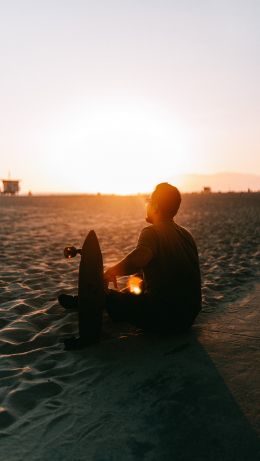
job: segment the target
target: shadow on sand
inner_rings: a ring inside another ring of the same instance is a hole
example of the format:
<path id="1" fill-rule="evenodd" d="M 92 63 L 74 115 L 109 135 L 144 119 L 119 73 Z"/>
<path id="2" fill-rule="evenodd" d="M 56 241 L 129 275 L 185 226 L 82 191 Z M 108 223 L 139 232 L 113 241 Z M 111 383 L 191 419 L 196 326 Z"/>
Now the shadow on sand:
<path id="1" fill-rule="evenodd" d="M 106 384 L 106 395 L 97 404 L 108 424 L 103 433 L 103 437 L 95 451 L 95 460 L 115 460 L 119 459 L 177 461 L 200 461 L 204 460 L 241 461 L 259 459 L 260 449 L 259 439 L 256 431 L 245 416 L 206 350 L 198 339 L 198 333 L 193 330 L 190 334 L 172 338 L 161 338 L 150 336 L 126 336 L 121 340 L 108 342 L 93 350 L 94 355 L 110 370 L 110 377 Z"/>

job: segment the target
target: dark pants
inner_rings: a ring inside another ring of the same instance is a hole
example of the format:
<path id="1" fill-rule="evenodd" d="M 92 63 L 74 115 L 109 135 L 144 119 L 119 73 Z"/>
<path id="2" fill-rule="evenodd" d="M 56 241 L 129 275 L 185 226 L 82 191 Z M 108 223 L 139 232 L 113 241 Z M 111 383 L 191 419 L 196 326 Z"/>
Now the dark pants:
<path id="1" fill-rule="evenodd" d="M 165 306 L 162 302 L 154 300 L 147 294 L 136 295 L 128 292 L 122 292 L 111 290 L 109 290 L 106 296 L 106 310 L 113 321 L 125 321 L 137 327 L 145 330 L 163 333 L 173 333 L 186 331 L 190 328 L 196 316 L 184 312 L 186 310 L 174 309 L 174 306 Z"/>

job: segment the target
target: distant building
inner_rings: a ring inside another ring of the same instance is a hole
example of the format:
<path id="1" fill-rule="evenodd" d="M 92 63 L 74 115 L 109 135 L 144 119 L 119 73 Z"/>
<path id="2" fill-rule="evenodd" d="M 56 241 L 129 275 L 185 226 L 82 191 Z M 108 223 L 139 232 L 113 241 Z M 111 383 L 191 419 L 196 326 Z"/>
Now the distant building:
<path id="1" fill-rule="evenodd" d="M 18 193 L 20 189 L 19 184 L 20 181 L 18 180 L 2 179 L 3 187 L 3 189 L 2 194 L 7 195 L 14 195 Z"/>
<path id="2" fill-rule="evenodd" d="M 203 193 L 204 193 L 208 194 L 212 192 L 211 189 L 212 188 L 207 186 L 203 188 Z"/>

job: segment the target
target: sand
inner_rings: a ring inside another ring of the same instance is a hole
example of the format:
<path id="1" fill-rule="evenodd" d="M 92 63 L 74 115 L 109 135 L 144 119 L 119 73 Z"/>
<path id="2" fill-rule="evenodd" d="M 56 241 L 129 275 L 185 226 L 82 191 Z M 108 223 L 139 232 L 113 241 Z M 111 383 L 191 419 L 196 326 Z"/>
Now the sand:
<path id="1" fill-rule="evenodd" d="M 80 246 L 88 230 L 94 228 L 99 236 L 106 266 L 112 263 L 133 248 L 138 232 L 145 224 L 143 218 L 143 198 L 129 199 L 94 197 L 66 198 L 62 197 L 0 198 L 1 239 L 0 266 L 0 450 L 1 460 L 155 460 L 231 460 L 258 459 L 260 425 L 259 416 L 259 378 L 256 365 L 259 361 L 259 311 L 260 293 L 255 281 L 259 273 L 260 198 L 258 194 L 229 195 L 211 197 L 189 196 L 185 197 L 179 221 L 192 230 L 199 246 L 203 277 L 204 310 L 190 334 L 172 338 L 149 336 L 122 323 L 115 327 L 105 316 L 103 340 L 100 345 L 78 352 L 64 352 L 62 339 L 77 332 L 76 314 L 64 312 L 55 299 L 60 292 L 75 293 L 77 282 L 78 260 L 65 261 L 61 252 L 66 244 Z"/>

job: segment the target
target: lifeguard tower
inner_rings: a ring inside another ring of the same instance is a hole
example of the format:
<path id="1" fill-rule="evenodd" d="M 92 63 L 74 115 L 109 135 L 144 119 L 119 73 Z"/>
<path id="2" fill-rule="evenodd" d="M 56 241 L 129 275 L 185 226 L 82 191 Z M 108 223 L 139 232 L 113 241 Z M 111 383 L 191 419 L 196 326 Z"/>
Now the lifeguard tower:
<path id="1" fill-rule="evenodd" d="M 3 191 L 0 193 L 3 195 L 14 195 L 18 193 L 20 189 L 20 188 L 19 184 L 20 180 L 2 179 L 3 187 Z"/>

